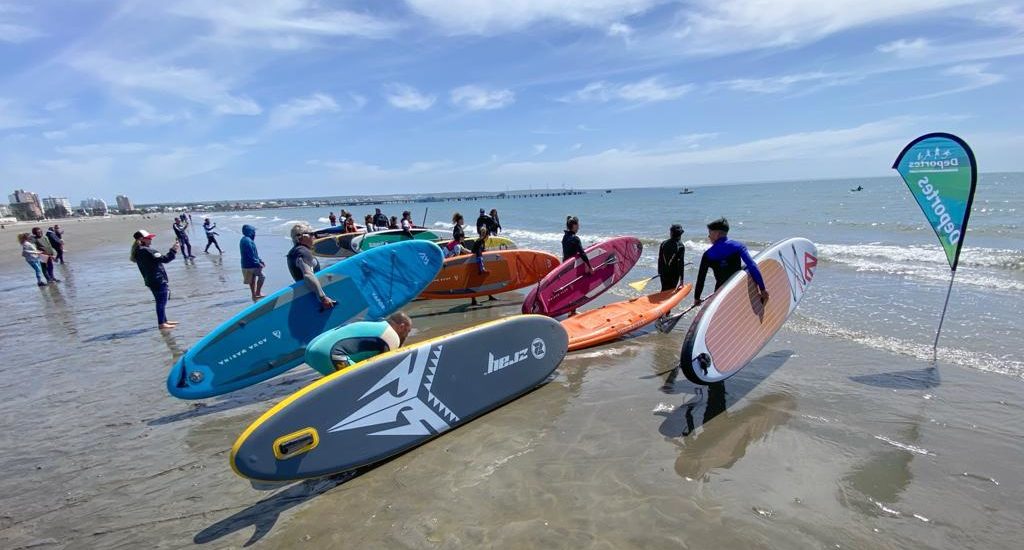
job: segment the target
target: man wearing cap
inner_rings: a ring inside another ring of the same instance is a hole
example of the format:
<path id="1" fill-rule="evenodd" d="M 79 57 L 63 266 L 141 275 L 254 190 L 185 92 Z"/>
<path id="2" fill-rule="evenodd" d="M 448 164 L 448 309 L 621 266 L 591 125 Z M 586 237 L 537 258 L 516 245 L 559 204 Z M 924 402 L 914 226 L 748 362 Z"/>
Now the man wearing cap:
<path id="1" fill-rule="evenodd" d="M 685 250 L 685 246 L 681 241 L 681 237 L 684 231 L 680 224 L 673 224 L 670 228 L 670 238 L 660 243 L 658 262 L 658 273 L 661 283 L 661 291 L 673 290 L 680 284 L 683 271 Z"/>
<path id="2" fill-rule="evenodd" d="M 694 293 L 694 305 L 702 303 L 701 296 L 708 268 L 712 269 L 716 282 L 716 292 L 733 275 L 741 270 L 740 263 L 742 262 L 758 287 L 761 303 L 766 303 L 769 298 L 769 294 L 766 288 L 761 274 L 756 264 L 752 259 L 743 243 L 728 239 L 729 223 L 724 217 L 713 221 L 707 225 L 708 231 L 708 240 L 713 244 L 702 256 Z"/>
<path id="3" fill-rule="evenodd" d="M 165 255 L 150 246 L 155 235 L 145 230 L 139 230 L 133 234 L 137 244 L 133 248 L 132 259 L 137 265 L 144 279 L 146 285 L 152 292 L 155 300 L 159 329 L 171 329 L 178 325 L 177 321 L 168 321 L 165 312 L 165 308 L 169 295 L 168 277 L 163 265 L 172 261 L 179 249 L 179 243 L 176 241 Z"/>

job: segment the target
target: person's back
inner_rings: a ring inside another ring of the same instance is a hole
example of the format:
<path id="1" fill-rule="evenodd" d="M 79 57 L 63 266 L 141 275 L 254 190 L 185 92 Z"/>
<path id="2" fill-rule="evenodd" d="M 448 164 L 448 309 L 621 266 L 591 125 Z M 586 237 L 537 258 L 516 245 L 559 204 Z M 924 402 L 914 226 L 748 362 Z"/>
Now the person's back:
<path id="1" fill-rule="evenodd" d="M 390 224 L 387 216 L 378 209 L 373 218 L 373 224 L 379 228 L 388 228 Z"/>
<path id="2" fill-rule="evenodd" d="M 761 273 L 743 243 L 728 238 L 729 225 L 725 218 L 708 223 L 709 239 L 712 243 L 711 247 L 706 250 L 702 256 L 694 292 L 695 304 L 700 302 L 707 272 L 710 267 L 716 280 L 715 291 L 720 288 L 734 275 L 742 270 L 745 265 L 751 277 L 758 287 L 762 302 L 768 301 L 768 292 L 765 286 Z"/>
<path id="3" fill-rule="evenodd" d="M 241 259 L 241 267 L 244 269 L 251 269 L 261 267 L 262 262 L 258 254 L 258 250 L 254 241 L 255 235 L 255 227 L 247 224 L 242 226 L 242 231 L 243 235 L 240 239 L 239 244 Z"/>
<path id="4" fill-rule="evenodd" d="M 673 289 L 679 284 L 683 270 L 685 254 L 685 246 L 681 241 L 681 237 L 684 231 L 679 224 L 673 224 L 670 228 L 670 238 L 662 242 L 659 247 L 658 265 L 657 267 L 662 286 L 661 291 Z"/>

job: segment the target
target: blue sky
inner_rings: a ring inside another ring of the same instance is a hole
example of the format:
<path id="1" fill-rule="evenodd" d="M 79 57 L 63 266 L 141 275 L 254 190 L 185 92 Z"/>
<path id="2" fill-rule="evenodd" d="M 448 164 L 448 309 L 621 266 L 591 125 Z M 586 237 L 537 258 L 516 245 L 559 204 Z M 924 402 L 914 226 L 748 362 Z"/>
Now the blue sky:
<path id="1" fill-rule="evenodd" d="M 976 0 L 690 0 L 407 0 L 403 1 L 203 0 L 117 2 L 94 0 L 0 2 L 0 178 L 7 192 L 19 187 L 72 199 L 128 193 L 136 202 L 557 187 L 690 186 L 714 183 L 888 175 L 893 158 L 908 141 L 927 131 L 958 133 L 974 147 L 982 171 L 1024 170 L 1024 91 L 1024 8 L 1019 3 Z"/>

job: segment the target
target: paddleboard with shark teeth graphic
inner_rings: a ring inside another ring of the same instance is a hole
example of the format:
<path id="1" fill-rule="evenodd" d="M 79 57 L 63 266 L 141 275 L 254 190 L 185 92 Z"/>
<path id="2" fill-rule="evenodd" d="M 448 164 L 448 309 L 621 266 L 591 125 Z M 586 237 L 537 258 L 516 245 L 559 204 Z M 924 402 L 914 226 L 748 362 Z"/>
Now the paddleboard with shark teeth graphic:
<path id="1" fill-rule="evenodd" d="M 546 382 L 567 352 L 568 336 L 559 323 L 545 316 L 521 315 L 498 320 L 388 352 L 313 382 L 269 410 L 245 430 L 233 446 L 230 456 L 231 467 L 241 476 L 256 480 L 277 481 L 303 479 L 335 474 L 383 460 L 418 445 L 510 401 Z"/>

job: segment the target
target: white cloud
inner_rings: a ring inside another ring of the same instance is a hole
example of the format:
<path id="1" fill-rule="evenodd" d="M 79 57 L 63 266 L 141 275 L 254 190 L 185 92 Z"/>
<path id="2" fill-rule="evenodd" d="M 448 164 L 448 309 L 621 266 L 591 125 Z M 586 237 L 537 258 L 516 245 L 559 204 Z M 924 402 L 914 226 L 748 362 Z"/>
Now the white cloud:
<path id="1" fill-rule="evenodd" d="M 1001 82 L 1006 79 L 1005 75 L 987 72 L 988 64 L 984 63 L 954 65 L 942 71 L 941 75 L 955 77 L 954 81 L 963 84 L 956 87 L 931 93 L 901 99 L 900 101 L 906 101 L 926 99 L 960 93 L 993 85 Z M 948 80 L 943 78 L 944 82 Z"/>
<path id="2" fill-rule="evenodd" d="M 611 37 L 621 37 L 628 41 L 632 36 L 634 31 L 629 25 L 619 22 L 615 22 L 608 26 L 606 34 Z"/>
<path id="3" fill-rule="evenodd" d="M 151 154 L 144 158 L 138 167 L 140 181 L 149 182 L 176 181 L 215 171 L 225 167 L 232 160 L 243 153 L 241 150 L 220 144 L 215 143 L 202 146 L 185 146 L 172 148 Z"/>
<path id="4" fill-rule="evenodd" d="M 412 111 L 423 111 L 428 109 L 436 102 L 436 95 L 427 95 L 420 92 L 415 88 L 402 83 L 393 83 L 386 86 L 386 100 L 393 106 L 400 109 Z"/>
<path id="5" fill-rule="evenodd" d="M 683 24 L 675 33 L 677 49 L 690 53 L 715 55 L 756 49 L 799 46 L 850 29 L 893 20 L 922 20 L 932 16 L 938 17 L 947 14 L 953 8 L 986 0 L 905 0 L 876 3 L 867 6 L 860 0 L 725 0 L 694 0 L 683 13 Z"/>
<path id="6" fill-rule="evenodd" d="M 409 176 L 420 175 L 435 172 L 453 165 L 450 161 L 422 161 L 414 162 L 405 167 L 395 168 L 386 168 L 376 164 L 372 164 L 359 161 L 333 161 L 311 160 L 306 163 L 315 166 L 321 166 L 329 169 L 333 173 L 344 178 L 348 181 L 358 181 L 373 180 L 377 181 L 402 179 Z"/>
<path id="7" fill-rule="evenodd" d="M 692 84 L 668 85 L 663 83 L 660 77 L 652 77 L 634 83 L 618 84 L 601 81 L 590 83 L 579 90 L 559 99 L 565 102 L 607 102 L 615 100 L 636 103 L 648 103 L 675 100 L 680 98 L 695 88 Z"/>
<path id="8" fill-rule="evenodd" d="M 70 58 L 69 64 L 74 68 L 110 85 L 118 90 L 142 90 L 177 97 L 209 107 L 215 114 L 236 115 L 259 115 L 262 111 L 261 107 L 250 98 L 232 93 L 230 83 L 215 77 L 208 72 L 200 69 L 163 65 L 153 62 L 116 60 L 101 54 L 85 54 Z"/>
<path id="9" fill-rule="evenodd" d="M 580 150 L 583 146 L 583 144 L 581 143 L 574 143 L 570 148 L 571 151 L 576 151 Z"/>
<path id="10" fill-rule="evenodd" d="M 47 131 L 42 133 L 44 138 L 50 140 L 56 140 L 65 139 L 69 134 L 65 131 Z"/>
<path id="11" fill-rule="evenodd" d="M 274 108 L 269 115 L 268 130 L 278 130 L 290 127 L 299 123 L 302 119 L 315 116 L 324 113 L 331 113 L 340 111 L 339 106 L 331 96 L 321 93 L 315 93 L 307 97 L 293 99 Z"/>
<path id="12" fill-rule="evenodd" d="M 587 27 L 605 27 L 630 16 L 642 13 L 667 0 L 580 0 L 569 2 L 557 0 L 405 0 L 409 7 L 415 12 L 432 21 L 443 30 L 451 34 L 495 34 L 508 31 L 515 31 L 543 21 L 549 21 Z"/>
<path id="13" fill-rule="evenodd" d="M 535 144 L 531 147 L 533 148 L 533 153 L 534 155 L 538 155 L 544 152 L 548 147 L 546 144 Z"/>
<path id="14" fill-rule="evenodd" d="M 919 57 L 928 52 L 931 46 L 931 42 L 927 39 L 919 37 L 912 40 L 905 39 L 901 39 L 876 46 L 877 51 L 884 53 L 892 54 L 902 58 L 910 58 Z"/>
<path id="15" fill-rule="evenodd" d="M 5 42 L 15 44 L 27 42 L 46 35 L 43 32 L 34 27 L 27 24 L 23 21 L 13 21 L 18 15 L 26 13 L 30 10 L 25 6 L 16 5 L 0 4 L 0 42 Z"/>
<path id="16" fill-rule="evenodd" d="M 467 85 L 453 89 L 450 94 L 450 100 L 455 105 L 470 110 L 491 110 L 503 108 L 515 102 L 515 94 L 509 89 L 489 89 L 474 85 Z"/>
<path id="17" fill-rule="evenodd" d="M 393 35 L 400 27 L 396 23 L 358 11 L 333 9 L 313 0 L 220 0 L 213 2 L 202 0 L 188 0 L 169 3 L 167 9 L 172 15 L 202 20 L 213 26 L 216 38 L 243 47 L 263 46 L 284 50 L 304 49 L 318 44 L 317 39 L 324 37 L 346 37 L 381 38 Z"/>
<path id="18" fill-rule="evenodd" d="M 30 127 L 46 123 L 46 119 L 35 116 L 28 113 L 22 108 L 11 100 L 0 98 L 0 130 Z"/>
<path id="19" fill-rule="evenodd" d="M 181 120 L 190 120 L 192 117 L 188 111 L 182 111 L 174 113 L 160 111 L 148 103 L 132 97 L 123 97 L 122 102 L 133 109 L 134 113 L 130 116 L 124 118 L 121 122 L 126 126 L 155 126 L 169 123 Z"/>
<path id="20" fill-rule="evenodd" d="M 124 155 L 136 155 L 148 152 L 155 148 L 149 144 L 138 142 L 110 142 L 108 143 L 97 143 L 61 146 L 55 148 L 56 152 L 66 155 L 74 156 L 105 157 Z"/>
<path id="21" fill-rule="evenodd" d="M 766 94 L 787 92 L 796 87 L 801 89 L 797 91 L 815 91 L 822 88 L 856 83 L 861 80 L 862 76 L 839 73 L 821 72 L 812 72 L 785 75 L 756 79 L 737 79 L 726 81 L 720 84 L 732 90 Z"/>

